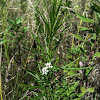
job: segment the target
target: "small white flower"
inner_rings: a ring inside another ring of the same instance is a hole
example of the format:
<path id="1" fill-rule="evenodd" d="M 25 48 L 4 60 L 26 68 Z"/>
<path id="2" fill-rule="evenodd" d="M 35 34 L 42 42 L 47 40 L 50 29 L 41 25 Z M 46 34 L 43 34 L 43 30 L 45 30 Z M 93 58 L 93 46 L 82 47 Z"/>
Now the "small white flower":
<path id="1" fill-rule="evenodd" d="M 46 67 L 42 69 L 42 74 L 46 74 L 50 71 L 46 69 L 48 68 L 47 67 Z"/>
<path id="2" fill-rule="evenodd" d="M 48 67 L 51 65 L 51 62 L 45 64 L 47 68 Z"/>
<path id="3" fill-rule="evenodd" d="M 43 68 L 42 69 L 42 74 L 46 74 L 46 76 L 49 71 L 48 68 L 52 68 L 54 66 L 51 66 L 51 62 L 44 64 L 47 66 Z"/>
<path id="4" fill-rule="evenodd" d="M 54 66 L 49 66 L 49 68 L 52 68 Z"/>
<path id="5" fill-rule="evenodd" d="M 46 65 L 45 69 L 47 70 L 48 68 Z"/>

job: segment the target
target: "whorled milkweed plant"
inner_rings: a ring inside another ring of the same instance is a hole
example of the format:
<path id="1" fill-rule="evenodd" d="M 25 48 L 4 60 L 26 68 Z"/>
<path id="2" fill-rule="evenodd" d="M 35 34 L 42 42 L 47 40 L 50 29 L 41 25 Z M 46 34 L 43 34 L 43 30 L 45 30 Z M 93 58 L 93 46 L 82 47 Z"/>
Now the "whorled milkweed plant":
<path id="1" fill-rule="evenodd" d="M 25 47 L 24 48 L 28 50 L 33 52 L 37 57 L 39 60 L 37 63 L 38 70 L 34 71 L 30 71 L 23 67 L 22 68 L 31 75 L 32 75 L 33 79 L 33 85 L 21 85 L 27 88 L 24 88 L 24 91 L 27 90 L 33 91 L 32 92 L 32 96 L 23 96 L 28 98 L 31 100 L 36 100 L 34 99 L 43 100 L 80 100 L 85 93 L 88 92 L 93 92 L 93 89 L 89 88 L 90 89 L 87 89 L 81 93 L 77 93 L 76 90 L 77 87 L 79 83 L 79 81 L 75 81 L 71 83 L 68 83 L 68 79 L 70 76 L 70 78 L 76 75 L 78 76 L 80 74 L 77 74 L 66 77 L 67 73 L 71 70 L 75 70 L 86 69 L 90 67 L 77 68 L 73 67 L 72 69 L 72 66 L 74 66 L 77 60 L 82 59 L 82 57 L 77 58 L 75 61 L 70 62 L 70 63 L 63 66 L 60 66 L 60 64 L 58 68 L 57 64 L 61 58 L 57 57 L 55 57 L 55 55 L 59 46 L 62 44 L 62 39 L 66 29 L 68 28 L 70 24 L 66 24 L 68 25 L 66 27 L 62 27 L 64 22 L 66 22 L 66 21 L 69 16 L 68 10 L 62 9 L 61 5 L 62 6 L 63 5 L 62 0 L 43 0 L 46 8 L 46 10 L 45 10 L 47 15 L 44 14 L 41 10 L 42 9 L 37 9 L 38 15 L 40 17 L 42 25 L 43 25 L 43 32 L 39 33 L 37 27 L 37 31 L 36 34 L 32 33 L 31 33 L 33 38 L 36 42 L 37 46 L 37 50 L 35 51 L 29 49 Z M 64 74 L 63 71 L 66 71 Z"/>

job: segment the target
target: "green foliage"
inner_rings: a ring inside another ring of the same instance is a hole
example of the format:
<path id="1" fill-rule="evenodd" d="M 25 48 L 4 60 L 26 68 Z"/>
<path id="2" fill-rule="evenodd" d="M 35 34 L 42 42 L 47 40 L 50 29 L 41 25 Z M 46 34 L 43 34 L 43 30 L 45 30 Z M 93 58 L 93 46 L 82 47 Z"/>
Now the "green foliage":
<path id="1" fill-rule="evenodd" d="M 25 36 L 26 31 L 27 33 L 27 29 L 24 25 L 24 28 L 23 26 L 25 22 L 23 22 L 22 18 L 16 18 L 15 21 L 9 18 L 8 19 L 8 27 L 9 25 L 8 30 L 9 32 L 10 30 L 9 35 L 14 37 L 14 39 L 15 37 L 18 42 L 22 40 Z M 17 32 L 19 32 L 14 34 L 13 34 L 12 31 Z"/>
<path id="2" fill-rule="evenodd" d="M 82 41 L 84 41 L 84 39 L 79 35 L 72 34 L 74 37 Z"/>
<path id="3" fill-rule="evenodd" d="M 57 49 L 60 45 L 60 41 L 61 43 L 65 30 L 68 28 L 69 24 L 67 27 L 63 28 L 62 27 L 63 24 L 67 19 L 69 15 L 67 10 L 63 15 L 61 12 L 65 10 L 60 11 L 60 8 L 62 4 L 62 0 L 58 1 L 55 0 L 51 1 L 51 0 L 47 2 L 48 1 L 44 0 L 45 5 L 46 7 L 47 15 L 43 15 L 45 14 L 39 9 L 37 11 L 38 15 L 42 18 L 41 24 L 43 20 L 43 34 L 41 30 L 41 35 L 38 31 L 36 36 L 32 33 L 31 33 L 33 38 L 36 42 L 38 46 L 38 52 L 35 52 L 25 47 L 24 48 L 36 54 L 41 56 L 43 62 L 39 63 L 38 62 L 39 72 L 37 71 L 36 73 L 34 72 L 29 71 L 23 67 L 24 70 L 35 78 L 33 82 L 37 82 L 38 86 L 23 85 L 21 86 L 27 87 L 23 90 L 27 90 L 38 89 L 37 91 L 33 93 L 34 95 L 33 99 L 49 99 L 53 100 L 53 99 L 57 100 L 64 99 L 64 100 L 67 98 L 68 100 L 72 99 L 73 100 L 79 100 L 84 96 L 86 92 L 94 92 L 94 88 L 87 88 L 86 91 L 83 92 L 79 94 L 76 91 L 77 86 L 78 88 L 79 82 L 77 81 L 76 83 L 74 79 L 73 82 L 75 82 L 75 84 L 73 83 L 68 83 L 68 85 L 66 80 L 64 80 L 65 75 L 66 71 L 68 72 L 71 70 L 86 70 L 87 74 L 84 74 L 88 76 L 88 75 L 91 71 L 91 67 L 85 66 L 81 68 L 75 67 L 71 67 L 78 64 L 75 62 L 80 60 L 79 59 L 84 58 L 82 57 L 75 56 L 77 57 L 77 59 L 69 63 L 70 64 L 63 65 L 63 67 L 58 68 L 57 65 L 57 61 L 55 64 L 56 58 L 53 62 L 52 60 Z M 46 62 L 52 62 L 53 67 L 47 75 L 45 75 L 41 74 L 42 70 L 41 70 Z M 77 49 L 73 48 L 73 51 L 76 55 L 76 52 L 82 53 L 86 56 L 87 56 L 84 48 L 85 46 L 84 44 L 82 48 L 82 45 L 79 45 Z M 90 23 L 94 23 L 95 22 L 78 14 L 77 15 L 82 21 Z M 88 41 L 86 40 L 84 40 L 81 35 L 76 35 L 71 33 L 75 38 L 85 43 Z M 54 71 L 55 73 L 60 70 L 64 70 L 65 72 L 64 74 L 62 71 L 62 73 L 56 81 L 55 79 L 59 76 L 55 77 Z M 82 31 L 91 31 L 87 28 L 81 28 Z M 69 77 L 71 77 L 75 74 L 72 73 L 71 75 L 71 72 Z M 62 30 L 61 29 L 63 30 L 58 34 L 58 30 Z M 47 4 L 49 4 L 49 9 L 47 5 Z M 42 42 L 44 43 L 41 43 L 41 39 L 42 37 Z M 60 83 L 60 81 L 63 81 L 63 83 Z M 33 98 L 27 97 L 31 99 Z M 48 19 L 47 17 L 48 15 Z M 58 38 L 58 42 L 57 40 Z M 59 59 L 58 57 L 57 59 Z"/>
<path id="4" fill-rule="evenodd" d="M 92 23 L 93 25 L 94 21 L 85 17 L 80 15 L 77 13 L 78 18 L 85 22 Z"/>
<path id="5" fill-rule="evenodd" d="M 42 53 L 44 53 L 43 55 L 47 54 L 45 55 L 47 55 L 45 59 L 45 56 L 43 59 L 45 60 L 48 59 L 46 60 L 50 60 L 52 59 L 54 54 L 58 47 L 60 43 L 60 41 L 61 41 L 64 34 L 64 32 L 69 25 L 65 28 L 63 29 L 62 30 L 58 35 L 57 33 L 59 32 L 56 32 L 60 29 L 61 29 L 62 24 L 65 22 L 68 17 L 68 14 L 67 16 L 65 15 L 69 12 L 66 12 L 62 17 L 61 19 L 61 17 L 62 11 L 60 11 L 61 7 L 60 9 L 62 2 L 62 0 L 58 1 L 53 0 L 55 1 L 53 1 L 53 5 L 52 5 L 50 0 L 49 4 L 51 5 L 50 8 L 48 8 L 47 3 L 48 2 L 44 0 L 45 5 L 47 10 L 46 9 L 47 13 L 47 16 L 49 16 L 48 20 L 41 10 L 38 10 L 40 9 L 37 7 L 35 8 L 38 8 L 38 9 L 36 9 L 37 13 L 38 13 L 38 17 L 40 17 L 42 18 L 43 22 L 42 24 L 44 24 L 43 28 L 44 32 L 43 34 L 37 33 L 37 37 L 32 34 L 32 36 L 38 44 L 40 49 L 41 49 Z M 43 41 L 45 45 L 43 47 L 40 42 L 41 40 L 41 38 L 40 37 L 44 38 L 44 41 Z M 56 40 L 58 39 L 59 41 Z M 54 45 L 56 46 L 51 46 Z M 41 18 L 37 18 L 39 19 Z M 39 30 L 38 32 L 40 32 Z"/>
<path id="6" fill-rule="evenodd" d="M 97 3 L 92 3 L 92 4 L 91 8 L 95 11 L 100 14 L 100 9 L 99 11 L 100 7 L 100 3 L 99 2 Z"/>
<path id="7" fill-rule="evenodd" d="M 0 38 L 1 36 L 0 44 L 5 46 L 1 46 L 1 50 L 5 49 L 5 55 L 3 50 L 3 56 L 4 68 L 3 68 L 5 76 L 3 76 L 6 80 L 2 83 L 13 90 L 9 93 L 10 89 L 7 90 L 7 97 L 11 98 L 11 100 L 19 99 L 19 100 L 23 99 L 38 100 L 77 100 L 86 99 L 87 95 L 84 94 L 91 92 L 91 94 L 95 92 L 95 86 L 93 87 L 88 79 L 91 79 L 90 75 L 95 69 L 95 59 L 100 57 L 100 53 L 97 46 L 98 44 L 100 29 L 100 17 L 99 4 L 95 2 L 91 2 L 92 6 L 91 5 L 93 16 L 85 15 L 87 11 L 85 11 L 89 8 L 85 5 L 85 10 L 82 16 L 78 10 L 81 10 L 81 7 L 74 7 L 72 5 L 73 1 L 69 0 L 64 1 L 62 0 L 49 0 L 35 1 L 27 0 L 29 1 L 23 0 L 19 1 L 20 4 L 17 5 L 16 8 L 10 6 L 8 7 L 7 1 L 1 0 L 0 3 L 0 10 L 1 16 L 0 16 L 2 24 L 0 27 Z M 16 17 L 12 18 L 10 15 L 11 12 L 17 12 Z M 47 63 L 51 63 L 51 68 L 47 68 Z M 47 74 L 43 73 L 43 68 L 46 68 Z M 78 19 L 74 19 L 74 16 L 78 16 Z M 6 82 L 9 77 L 8 85 L 10 86 L 7 86 L 7 82 Z M 6 63 L 5 56 L 6 56 L 8 63 Z M 79 28 L 78 23 L 79 19 L 80 21 Z M 13 4 L 12 0 L 9 4 Z M 29 22 L 26 23 L 24 19 Z M 34 23 L 31 22 L 35 19 Z M 36 12 L 30 12 L 34 10 Z M 85 86 L 84 83 L 88 83 Z M 33 27 L 34 24 L 35 30 Z M 79 9 L 76 11 L 75 9 Z M 93 51 L 95 52 L 93 55 Z M 7 68 L 4 66 L 8 66 Z M 4 92 L 6 94 L 5 89 Z M 4 4 L 4 6 L 1 5 Z M 28 10 L 31 9 L 31 11 Z M 9 99 L 4 96 L 7 99 Z"/>
<path id="8" fill-rule="evenodd" d="M 96 52 L 94 55 L 94 56 L 99 57 L 100 57 L 100 52 Z"/>

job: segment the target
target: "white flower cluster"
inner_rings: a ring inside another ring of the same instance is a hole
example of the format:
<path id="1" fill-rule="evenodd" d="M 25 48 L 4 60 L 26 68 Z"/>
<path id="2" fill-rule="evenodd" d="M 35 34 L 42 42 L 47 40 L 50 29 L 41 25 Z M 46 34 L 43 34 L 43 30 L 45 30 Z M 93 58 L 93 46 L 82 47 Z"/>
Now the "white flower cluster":
<path id="1" fill-rule="evenodd" d="M 44 64 L 47 66 L 43 68 L 42 69 L 42 74 L 46 74 L 46 76 L 49 71 L 48 68 L 52 68 L 54 66 L 51 66 L 51 62 Z"/>

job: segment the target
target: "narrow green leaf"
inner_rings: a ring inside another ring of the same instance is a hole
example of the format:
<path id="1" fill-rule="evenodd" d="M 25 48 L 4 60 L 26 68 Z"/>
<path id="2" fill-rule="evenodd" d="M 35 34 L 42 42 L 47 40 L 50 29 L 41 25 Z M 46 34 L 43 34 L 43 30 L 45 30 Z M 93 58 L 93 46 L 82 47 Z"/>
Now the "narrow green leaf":
<path id="1" fill-rule="evenodd" d="M 58 7 L 56 13 L 56 18 L 59 13 L 60 7 L 62 3 L 62 0 L 60 0 L 58 4 Z"/>
<path id="2" fill-rule="evenodd" d="M 69 88 L 68 95 L 72 94 L 70 95 L 74 94 L 71 92 L 74 92 L 76 88 L 79 83 L 79 81 L 76 82 L 76 83 Z"/>
<path id="3" fill-rule="evenodd" d="M 81 93 L 79 93 L 78 96 L 80 99 L 79 100 L 81 100 L 81 98 L 86 94 L 83 92 Z M 77 99 L 76 98 L 76 100 L 77 100 Z"/>
<path id="4" fill-rule="evenodd" d="M 91 30 L 85 27 L 80 27 L 80 31 L 88 31 Z"/>
<path id="5" fill-rule="evenodd" d="M 85 22 L 92 23 L 94 23 L 94 21 L 85 17 L 80 15 L 77 13 L 78 18 Z"/>
<path id="6" fill-rule="evenodd" d="M 34 53 L 41 55 L 40 53 L 29 49 L 25 47 L 22 47 L 25 49 Z"/>
<path id="7" fill-rule="evenodd" d="M 79 58 L 78 58 L 70 63 L 65 65 L 66 66 L 61 67 L 63 68 L 67 68 L 66 67 L 71 65 L 75 63 L 73 62 L 75 62 L 81 58 L 80 56 Z"/>
<path id="8" fill-rule="evenodd" d="M 84 39 L 79 35 L 73 34 L 71 33 L 74 37 L 82 41 L 84 41 Z"/>
<path id="9" fill-rule="evenodd" d="M 96 52 L 94 55 L 94 56 L 99 57 L 100 57 L 100 52 Z"/>
<path id="10" fill-rule="evenodd" d="M 94 92 L 94 87 L 86 89 L 86 92 Z"/>
<path id="11" fill-rule="evenodd" d="M 85 27 L 81 27 L 80 30 L 81 31 L 89 31 L 90 33 L 94 33 L 94 31 L 92 31 L 92 30 Z"/>
<path id="12" fill-rule="evenodd" d="M 60 67 L 62 68 L 53 67 L 53 69 L 58 70 L 77 70 L 90 68 L 91 67 L 87 67 L 77 68 L 66 68 Z"/>
<path id="13" fill-rule="evenodd" d="M 39 17 L 41 16 L 42 19 L 45 24 L 46 25 L 47 25 L 48 30 L 50 30 L 49 26 L 50 26 L 48 21 L 45 16 L 42 12 L 38 11 L 38 12 L 40 16 Z"/>

